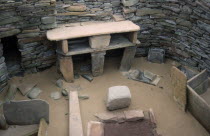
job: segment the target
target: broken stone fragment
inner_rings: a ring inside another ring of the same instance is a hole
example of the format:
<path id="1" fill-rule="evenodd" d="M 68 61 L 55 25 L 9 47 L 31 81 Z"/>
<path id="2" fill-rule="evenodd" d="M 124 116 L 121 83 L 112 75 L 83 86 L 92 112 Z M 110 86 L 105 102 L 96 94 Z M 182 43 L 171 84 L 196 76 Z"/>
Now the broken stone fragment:
<path id="1" fill-rule="evenodd" d="M 36 99 L 42 91 L 38 88 L 37 87 L 33 87 L 35 88 L 31 89 L 31 91 L 27 94 L 28 98 L 32 99 Z"/>
<path id="2" fill-rule="evenodd" d="M 79 95 L 78 98 L 84 100 L 89 99 L 89 96 L 87 95 Z"/>
<path id="3" fill-rule="evenodd" d="M 61 93 L 62 93 L 63 96 L 68 96 L 68 91 L 66 89 L 62 89 Z"/>
<path id="4" fill-rule="evenodd" d="M 61 93 L 59 91 L 54 91 L 56 92 L 52 92 L 50 95 L 50 97 L 54 99 L 55 100 L 57 100 L 61 98 Z"/>
<path id="5" fill-rule="evenodd" d="M 142 119 L 144 119 L 144 114 L 142 110 L 132 110 L 128 111 L 124 111 L 125 117 L 126 117 L 126 121 L 136 121 Z"/>
<path id="6" fill-rule="evenodd" d="M 61 79 L 59 79 L 56 81 L 56 85 L 60 88 L 63 88 L 63 82 L 65 82 Z"/>
<path id="7" fill-rule="evenodd" d="M 113 86 L 115 87 L 110 87 L 108 91 L 107 104 L 107 106 L 106 104 L 108 110 L 115 110 L 123 108 L 129 107 L 129 106 L 131 102 L 131 94 L 129 88 L 126 86 Z"/>

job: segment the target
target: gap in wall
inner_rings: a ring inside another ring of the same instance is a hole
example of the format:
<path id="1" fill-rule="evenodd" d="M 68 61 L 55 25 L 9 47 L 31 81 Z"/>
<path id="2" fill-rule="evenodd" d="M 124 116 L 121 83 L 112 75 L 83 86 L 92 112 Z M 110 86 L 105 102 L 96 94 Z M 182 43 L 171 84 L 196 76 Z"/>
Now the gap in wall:
<path id="1" fill-rule="evenodd" d="M 2 38 L 1 41 L 3 45 L 3 55 L 5 58 L 5 60 L 9 76 L 9 77 L 16 76 L 22 73 L 21 70 L 21 54 L 19 50 L 18 49 L 18 40 L 16 36 L 10 36 L 8 37 Z"/>

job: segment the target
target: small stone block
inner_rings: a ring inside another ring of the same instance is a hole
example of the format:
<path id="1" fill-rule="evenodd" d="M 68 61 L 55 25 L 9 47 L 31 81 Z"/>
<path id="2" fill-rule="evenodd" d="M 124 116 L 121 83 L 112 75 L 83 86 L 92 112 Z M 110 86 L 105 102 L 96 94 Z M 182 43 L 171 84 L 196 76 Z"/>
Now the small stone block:
<path id="1" fill-rule="evenodd" d="M 126 117 L 126 121 L 136 121 L 142 119 L 144 119 L 144 114 L 142 110 L 132 110 L 128 111 L 124 111 L 125 117 Z"/>
<path id="2" fill-rule="evenodd" d="M 108 46 L 109 46 L 110 41 L 111 37 L 110 35 L 97 35 L 99 36 L 95 36 L 89 37 L 89 43 L 92 49 L 93 48 L 104 48 Z"/>
<path id="3" fill-rule="evenodd" d="M 129 88 L 126 86 L 113 86 L 115 87 L 110 87 L 108 91 L 107 105 L 107 109 L 110 110 L 115 110 L 123 108 L 129 107 L 129 106 L 131 102 L 131 94 Z"/>

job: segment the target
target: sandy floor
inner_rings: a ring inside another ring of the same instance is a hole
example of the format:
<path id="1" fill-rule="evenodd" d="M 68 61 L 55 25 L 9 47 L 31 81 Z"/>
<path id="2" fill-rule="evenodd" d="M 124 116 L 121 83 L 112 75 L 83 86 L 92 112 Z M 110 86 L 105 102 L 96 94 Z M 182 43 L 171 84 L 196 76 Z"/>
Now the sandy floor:
<path id="1" fill-rule="evenodd" d="M 146 61 L 145 62 L 145 58 L 137 58 L 134 63 L 133 68 L 138 68 L 142 70 L 146 69 L 154 73 L 163 76 L 158 86 L 153 86 L 135 81 L 129 80 L 122 76 L 118 70 L 120 58 L 114 59 L 106 59 L 104 75 L 99 77 L 94 78 L 94 79 L 91 83 L 86 80 L 82 78 L 75 80 L 75 83 L 71 84 L 75 87 L 80 85 L 81 89 L 78 93 L 84 95 L 89 95 L 91 99 L 85 100 L 80 100 L 81 113 L 83 122 L 84 132 L 86 133 L 87 122 L 93 120 L 97 120 L 94 116 L 95 113 L 107 112 L 105 106 L 105 101 L 108 88 L 112 86 L 121 85 L 125 85 L 129 87 L 131 91 L 132 97 L 132 105 L 127 109 L 141 109 L 146 110 L 152 108 L 156 116 L 157 122 L 157 127 L 158 133 L 164 136 L 209 136 L 206 130 L 194 119 L 190 113 L 185 113 L 179 109 L 177 105 L 173 100 L 171 96 L 170 71 L 173 61 L 167 60 L 167 64 L 153 64 Z M 48 130 L 48 136 L 68 136 L 68 113 L 68 101 L 64 97 L 58 100 L 54 100 L 49 97 L 51 92 L 61 90 L 54 83 L 60 77 L 56 73 L 55 67 L 50 69 L 40 73 L 25 76 L 22 80 L 30 80 L 33 82 L 38 82 L 38 87 L 43 90 L 39 97 L 40 99 L 44 99 L 49 102 L 50 106 L 50 124 Z M 18 92 L 15 99 L 17 100 L 26 99 Z M 15 80 L 19 79 L 21 78 L 15 78 Z"/>

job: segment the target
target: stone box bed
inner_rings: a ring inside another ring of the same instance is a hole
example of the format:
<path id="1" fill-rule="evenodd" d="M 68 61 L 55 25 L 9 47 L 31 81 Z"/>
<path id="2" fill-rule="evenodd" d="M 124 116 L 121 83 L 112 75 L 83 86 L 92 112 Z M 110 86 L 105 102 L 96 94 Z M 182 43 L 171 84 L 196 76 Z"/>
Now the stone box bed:
<path id="1" fill-rule="evenodd" d="M 187 107 L 188 109 L 197 120 L 210 132 L 210 101 L 209 103 L 210 97 L 210 80 L 208 76 L 208 74 L 206 70 L 203 71 L 189 80 L 188 79 L 187 86 Z"/>

